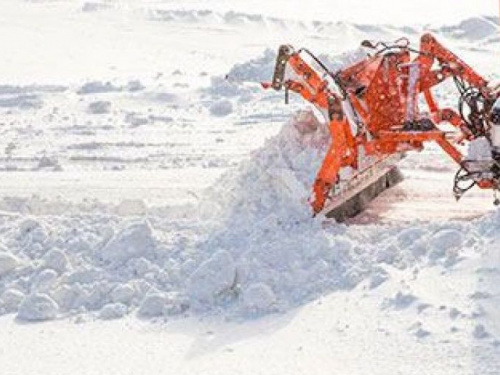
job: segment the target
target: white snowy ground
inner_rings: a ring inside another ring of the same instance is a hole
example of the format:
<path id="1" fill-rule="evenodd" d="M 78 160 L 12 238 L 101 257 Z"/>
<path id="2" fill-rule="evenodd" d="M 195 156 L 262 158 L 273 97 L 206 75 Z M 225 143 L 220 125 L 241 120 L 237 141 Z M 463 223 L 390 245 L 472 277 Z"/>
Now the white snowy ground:
<path id="1" fill-rule="evenodd" d="M 0 179 L 0 366 L 4 374 L 153 374 L 157 373 L 272 374 L 332 373 L 347 374 L 498 374 L 500 370 L 500 252 L 497 244 L 500 215 L 493 209 L 491 194 L 475 191 L 456 204 L 450 193 L 455 166 L 435 147 L 402 162 L 405 181 L 376 200 L 366 212 L 346 226 L 310 219 L 305 201 L 327 138 L 321 130 L 303 137 L 293 125 L 292 114 L 308 106 L 296 99 L 286 108 L 281 95 L 262 91 L 258 83 L 271 77 L 276 47 L 282 43 L 301 44 L 321 54 L 333 70 L 351 59 L 343 52 L 356 50 L 362 39 L 394 40 L 405 35 L 416 43 L 423 30 L 431 31 L 487 77 L 498 78 L 499 31 L 495 1 L 465 1 L 415 2 L 313 1 L 306 3 L 291 1 L 41 1 L 3 0 L 0 5 L 0 130 L 1 134 Z M 442 100 L 454 105 L 456 98 L 450 85 L 437 93 Z"/>

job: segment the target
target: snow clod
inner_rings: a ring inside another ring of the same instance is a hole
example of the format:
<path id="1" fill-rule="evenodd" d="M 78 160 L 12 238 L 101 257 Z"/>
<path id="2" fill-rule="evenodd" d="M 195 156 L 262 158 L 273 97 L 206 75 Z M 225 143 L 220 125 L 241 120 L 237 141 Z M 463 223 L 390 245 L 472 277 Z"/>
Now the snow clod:
<path id="1" fill-rule="evenodd" d="M 202 263 L 193 273 L 190 277 L 188 283 L 188 294 L 195 303 L 212 305 L 225 294 L 230 293 L 235 286 L 237 280 L 236 267 L 233 258 L 229 252 L 221 250 L 213 255 L 210 259 Z"/>
<path id="2" fill-rule="evenodd" d="M 255 313 L 264 312 L 268 312 L 276 308 L 276 297 L 274 293 L 271 288 L 267 285 L 263 283 L 254 283 L 245 288 L 242 295 L 243 303 L 244 308 L 248 311 L 257 312 Z"/>
<path id="3" fill-rule="evenodd" d="M 111 304 L 106 304 L 101 310 L 99 313 L 99 316 L 101 319 L 108 320 L 121 318 L 127 314 L 127 306 L 121 303 L 109 303 Z"/>
<path id="4" fill-rule="evenodd" d="M 0 253 L 0 277 L 4 275 L 5 275 L 18 267 L 20 263 L 18 259 L 13 255 L 7 252 L 3 253 Z"/>
<path id="5" fill-rule="evenodd" d="M 96 252 L 97 256 L 104 261 L 110 263 L 123 263 L 132 258 L 141 257 L 151 254 L 155 246 L 155 241 L 150 223 L 147 221 L 142 221 L 127 226 L 117 234 L 102 248 Z"/>
<path id="6" fill-rule="evenodd" d="M 216 102 L 215 102 L 211 105 L 209 109 L 210 113 L 214 116 L 220 117 L 224 117 L 232 113 L 233 111 L 233 107 L 232 103 L 228 100 L 221 100 Z"/>
<path id="7" fill-rule="evenodd" d="M 28 321 L 41 321 L 54 319 L 57 315 L 59 307 L 55 301 L 46 294 L 35 294 L 28 296 L 21 302 L 17 316 L 18 319 Z"/>

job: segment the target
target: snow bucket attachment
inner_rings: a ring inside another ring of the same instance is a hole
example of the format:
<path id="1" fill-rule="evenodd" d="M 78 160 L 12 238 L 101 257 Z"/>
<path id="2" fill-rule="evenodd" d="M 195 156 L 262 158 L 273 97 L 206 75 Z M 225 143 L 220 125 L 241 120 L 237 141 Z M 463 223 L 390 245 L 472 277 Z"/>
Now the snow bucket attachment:
<path id="1" fill-rule="evenodd" d="M 396 185 L 403 180 L 403 176 L 397 166 L 393 167 L 383 171 L 376 172 L 368 170 L 364 172 L 371 176 L 364 181 L 360 182 L 359 186 L 354 187 L 350 190 L 336 196 L 334 194 L 325 207 L 322 212 L 327 218 L 334 219 L 338 222 L 342 222 L 347 219 L 355 217 L 366 209 L 371 201 L 377 197 L 386 190 Z"/>

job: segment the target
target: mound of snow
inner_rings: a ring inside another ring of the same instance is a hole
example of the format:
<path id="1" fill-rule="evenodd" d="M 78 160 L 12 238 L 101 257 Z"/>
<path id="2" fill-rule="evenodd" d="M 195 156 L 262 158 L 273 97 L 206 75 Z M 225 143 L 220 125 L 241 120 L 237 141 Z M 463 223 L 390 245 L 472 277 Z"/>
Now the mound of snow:
<path id="1" fill-rule="evenodd" d="M 249 227 L 243 224 L 253 224 L 257 221 L 267 219 L 280 218 L 286 221 L 293 217 L 295 221 L 309 218 L 307 200 L 316 172 L 320 165 L 329 140 L 328 130 L 310 111 L 298 113 L 296 117 L 286 124 L 278 135 L 268 140 L 262 149 L 255 151 L 251 159 L 240 166 L 237 172 L 224 175 L 218 183 L 207 191 L 208 195 L 200 207 L 202 215 L 206 214 L 213 217 L 230 217 L 233 221 L 229 224 L 244 230 Z M 304 133 L 302 123 L 299 118 L 307 118 L 312 124 L 310 133 Z"/>
<path id="2" fill-rule="evenodd" d="M 266 49 L 261 56 L 244 63 L 234 65 L 228 74 L 228 78 L 238 81 L 244 81 L 259 82 L 268 81 L 270 77 L 270 72 L 273 72 L 277 54 L 275 53 L 277 52 L 270 49 Z"/>

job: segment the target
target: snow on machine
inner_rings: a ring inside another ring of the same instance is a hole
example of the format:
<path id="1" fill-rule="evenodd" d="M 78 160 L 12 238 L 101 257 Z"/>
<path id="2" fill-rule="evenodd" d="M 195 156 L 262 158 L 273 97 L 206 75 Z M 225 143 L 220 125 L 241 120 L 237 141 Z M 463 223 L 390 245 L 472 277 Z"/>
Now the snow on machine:
<path id="1" fill-rule="evenodd" d="M 429 34 L 421 36 L 420 49 L 413 49 L 405 37 L 391 44 L 363 41 L 362 46 L 372 51 L 365 59 L 333 73 L 313 54 L 306 49 L 294 50 L 291 46 L 282 45 L 279 49 L 272 82 L 263 84 L 264 88 L 284 89 L 287 101 L 289 91 L 297 93 L 316 107 L 325 116 L 331 137 L 329 148 L 315 180 L 310 201 L 314 215 L 322 214 L 340 221 L 358 214 L 374 197 L 402 180 L 397 165 L 407 152 L 422 150 L 425 143 L 435 142 L 460 166 L 454 180 L 453 192 L 457 200 L 475 185 L 483 189 L 492 189 L 496 196 L 500 182 L 500 87 L 491 87 L 486 80 Z M 453 80 L 458 91 L 458 108 L 441 108 L 431 90 L 449 78 Z M 426 105 L 425 111 L 420 109 L 422 98 Z M 466 154 L 462 146 L 468 146 L 470 151 Z"/>

